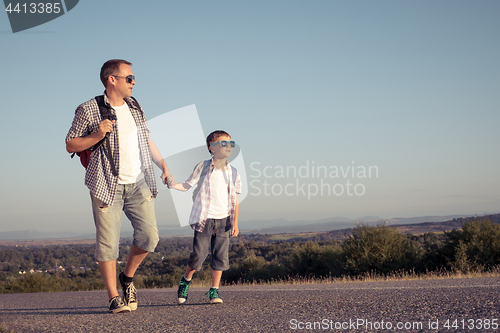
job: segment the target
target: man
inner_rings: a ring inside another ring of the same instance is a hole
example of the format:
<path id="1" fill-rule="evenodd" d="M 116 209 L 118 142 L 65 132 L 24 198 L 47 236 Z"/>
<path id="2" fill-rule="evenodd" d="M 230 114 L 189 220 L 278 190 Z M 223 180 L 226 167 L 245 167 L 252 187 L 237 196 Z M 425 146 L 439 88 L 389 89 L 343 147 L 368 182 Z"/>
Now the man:
<path id="1" fill-rule="evenodd" d="M 101 68 L 100 77 L 105 89 L 102 106 L 110 116 L 103 120 L 97 99 L 92 99 L 77 107 L 72 125 L 66 137 L 66 149 L 69 153 L 80 152 L 94 147 L 89 159 L 85 179 L 85 183 L 90 190 L 96 233 L 96 256 L 107 290 L 110 304 L 109 309 L 112 313 L 128 312 L 137 309 L 137 298 L 132 279 L 138 267 L 149 252 L 153 252 L 159 240 L 155 216 L 153 199 L 158 193 L 154 176 L 153 161 L 162 171 L 161 179 L 170 186 L 175 183 L 174 179 L 149 134 L 149 128 L 142 109 L 135 99 L 131 96 L 135 81 L 130 62 L 118 59 L 114 59 L 106 62 Z M 134 229 L 134 240 L 124 272 L 119 274 L 119 279 L 123 292 L 123 301 L 119 296 L 116 283 L 116 261 L 118 254 L 122 210 L 127 215 Z"/>

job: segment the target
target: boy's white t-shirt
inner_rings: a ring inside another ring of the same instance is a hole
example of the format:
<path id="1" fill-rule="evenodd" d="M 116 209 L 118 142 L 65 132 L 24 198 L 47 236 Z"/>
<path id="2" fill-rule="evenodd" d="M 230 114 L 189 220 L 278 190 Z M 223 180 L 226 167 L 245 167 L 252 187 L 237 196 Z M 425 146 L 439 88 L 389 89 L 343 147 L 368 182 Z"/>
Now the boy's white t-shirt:
<path id="1" fill-rule="evenodd" d="M 118 128 L 119 152 L 119 184 L 128 184 L 135 183 L 144 177 L 142 170 L 142 162 L 141 164 L 137 127 L 134 119 L 126 102 L 121 106 L 117 107 L 113 106 L 116 112 Z"/>
<path id="2" fill-rule="evenodd" d="M 214 167 L 213 171 L 210 177 L 210 201 L 209 205 L 207 218 L 216 219 L 221 219 L 229 216 L 229 208 L 228 177 L 227 166 L 225 171 L 220 170 Z"/>

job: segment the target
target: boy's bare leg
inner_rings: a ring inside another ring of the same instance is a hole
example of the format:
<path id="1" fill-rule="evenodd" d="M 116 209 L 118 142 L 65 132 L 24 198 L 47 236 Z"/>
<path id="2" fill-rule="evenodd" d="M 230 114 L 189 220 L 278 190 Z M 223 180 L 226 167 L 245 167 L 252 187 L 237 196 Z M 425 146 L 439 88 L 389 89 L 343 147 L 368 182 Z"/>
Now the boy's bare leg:
<path id="1" fill-rule="evenodd" d="M 104 281 L 108 294 L 108 299 L 112 298 L 119 295 L 117 290 L 116 279 L 116 260 L 105 262 L 99 262 L 100 271 Z"/>
<path id="2" fill-rule="evenodd" d="M 223 303 L 223 300 L 222 300 L 220 295 L 219 286 L 222 274 L 222 271 L 212 269 L 212 286 L 207 294 L 209 295 L 210 303 L 211 304 L 219 304 Z"/>
<path id="3" fill-rule="evenodd" d="M 212 287 L 219 287 L 222 274 L 222 271 L 218 270 L 213 270 L 212 268 Z"/>
<path id="4" fill-rule="evenodd" d="M 184 273 L 184 278 L 189 281 L 192 279 L 193 275 L 195 272 L 196 271 L 189 266 L 188 264 L 186 267 L 185 275 Z"/>
<path id="5" fill-rule="evenodd" d="M 134 245 L 131 246 L 131 251 L 125 268 L 124 273 L 127 277 L 133 277 L 137 269 L 148 253 L 148 251 L 145 251 L 139 248 Z"/>

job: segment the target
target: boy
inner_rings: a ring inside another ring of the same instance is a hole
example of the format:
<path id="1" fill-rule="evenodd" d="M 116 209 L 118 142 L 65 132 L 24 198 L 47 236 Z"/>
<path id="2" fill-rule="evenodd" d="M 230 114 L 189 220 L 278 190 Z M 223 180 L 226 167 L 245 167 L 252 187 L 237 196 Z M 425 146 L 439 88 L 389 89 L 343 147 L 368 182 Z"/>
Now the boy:
<path id="1" fill-rule="evenodd" d="M 220 130 L 211 133 L 206 140 L 208 150 L 213 155 L 212 159 L 201 162 L 195 167 L 193 172 L 185 183 L 178 183 L 170 187 L 182 191 L 186 191 L 199 182 L 190 216 L 189 223 L 194 230 L 193 251 L 189 258 L 184 276 L 181 279 L 178 289 L 178 303 L 183 304 L 188 299 L 188 289 L 194 272 L 201 269 L 203 263 L 208 254 L 210 244 L 212 257 L 211 265 L 212 273 L 212 287 L 207 293 L 211 304 L 218 304 L 223 303 L 219 289 L 222 271 L 229 269 L 228 255 L 229 251 L 229 236 L 235 237 L 239 234 L 238 223 L 238 201 L 237 194 L 241 194 L 241 179 L 236 169 L 230 165 L 227 159 L 231 155 L 235 142 L 231 140 L 230 135 L 224 131 Z"/>

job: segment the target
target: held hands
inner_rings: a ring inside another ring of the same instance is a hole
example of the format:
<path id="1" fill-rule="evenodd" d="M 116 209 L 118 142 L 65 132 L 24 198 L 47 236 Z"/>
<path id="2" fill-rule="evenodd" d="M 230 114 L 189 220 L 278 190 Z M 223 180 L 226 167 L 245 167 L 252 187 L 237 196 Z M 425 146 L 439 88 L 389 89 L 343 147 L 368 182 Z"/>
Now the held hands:
<path id="1" fill-rule="evenodd" d="M 106 120 L 101 121 L 98 131 L 101 135 L 103 139 L 105 137 L 106 133 L 114 131 L 113 130 L 113 125 L 115 122 L 115 120 L 110 121 L 109 119 L 104 119 Z"/>
<path id="2" fill-rule="evenodd" d="M 163 172 L 161 176 L 160 177 L 162 180 L 163 184 L 166 184 L 169 189 L 173 186 L 175 185 L 175 181 L 174 176 L 170 173 Z"/>

